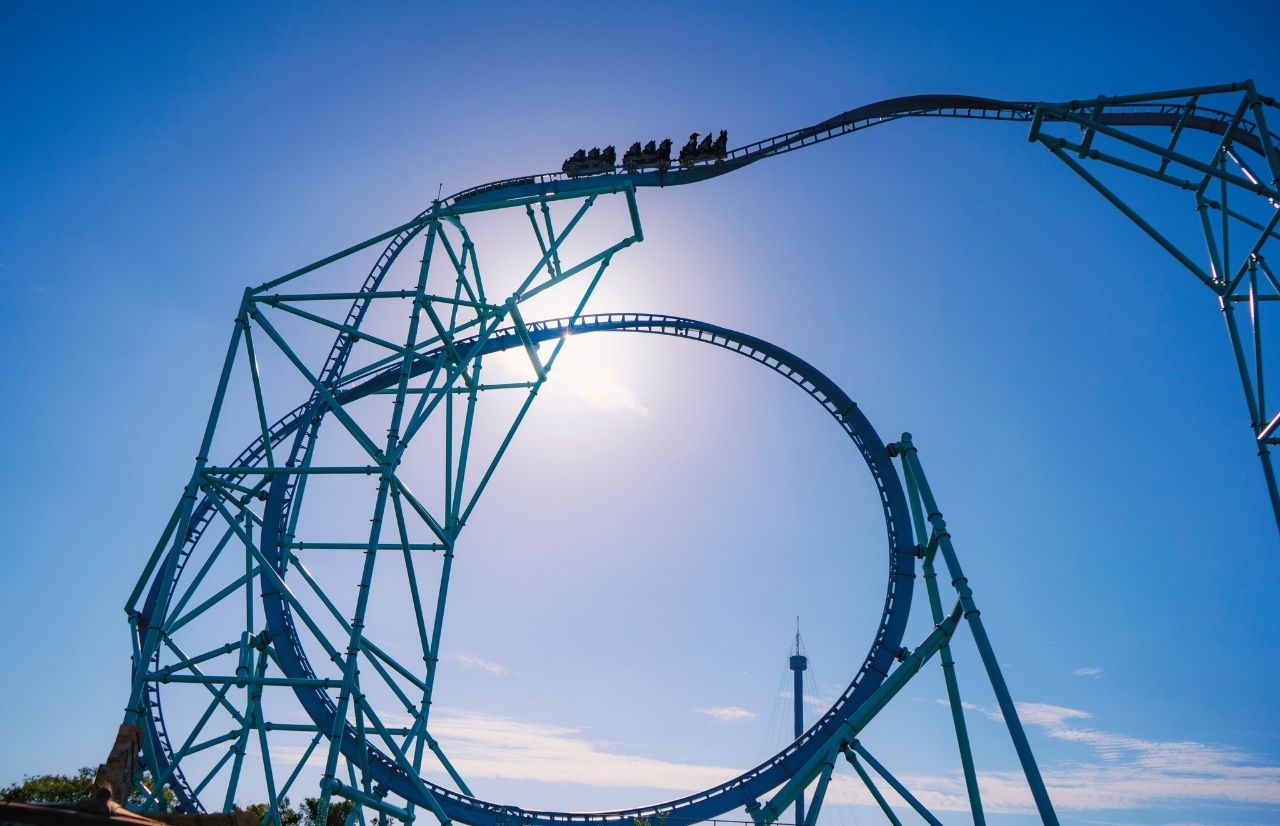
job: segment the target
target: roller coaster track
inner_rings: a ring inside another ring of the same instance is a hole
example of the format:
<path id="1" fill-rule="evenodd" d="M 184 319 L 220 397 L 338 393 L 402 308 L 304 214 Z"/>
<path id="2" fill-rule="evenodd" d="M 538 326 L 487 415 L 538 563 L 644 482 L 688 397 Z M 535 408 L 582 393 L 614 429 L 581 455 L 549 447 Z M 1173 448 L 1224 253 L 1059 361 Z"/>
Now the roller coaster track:
<path id="1" fill-rule="evenodd" d="M 867 128 L 907 118 L 933 118 L 1030 122 L 1040 113 L 1046 121 L 1060 120 L 1059 110 L 1089 115 L 1098 110 L 1097 120 L 1112 126 L 1158 126 L 1196 130 L 1217 135 L 1231 134 L 1232 141 L 1245 146 L 1260 156 L 1267 154 L 1262 131 L 1256 123 L 1216 109 L 1178 103 L 1146 102 L 1153 98 L 1169 98 L 1187 95 L 1187 91 L 1174 91 L 1138 96 L 1102 98 L 1053 104 L 1010 101 L 959 95 L 923 95 L 894 98 L 858 107 L 807 128 L 790 131 L 730 150 L 724 160 L 702 160 L 683 167 L 677 163 L 664 173 L 656 170 L 628 172 L 618 165 L 612 173 L 572 178 L 563 173 L 545 173 L 496 181 L 464 189 L 441 202 L 443 207 L 499 204 L 512 199 L 552 193 L 561 195 L 596 186 L 611 176 L 634 187 L 664 187 L 688 184 L 723 175 L 764 159 L 816 145 Z M 1280 151 L 1280 138 L 1267 131 L 1273 151 Z M 1245 83 L 1219 87 L 1224 91 L 1245 90 Z"/>
<path id="2" fill-rule="evenodd" d="M 1056 103 L 1019 102 L 960 95 L 926 95 L 897 98 L 861 106 L 817 124 L 735 148 L 722 159 L 629 172 L 620 167 L 603 174 L 578 177 L 548 173 L 499 180 L 465 189 L 434 203 L 410 221 L 362 246 L 386 239 L 389 243 L 366 279 L 347 314 L 346 327 L 358 328 L 370 300 L 401 251 L 435 218 L 584 193 L 684 185 L 718 177 L 761 160 L 811 146 L 873 126 L 908 118 L 944 118 L 1031 123 L 1075 120 L 1075 116 L 1112 127 L 1164 127 L 1175 133 L 1192 130 L 1223 137 L 1225 143 L 1246 147 L 1275 170 L 1280 141 L 1259 118 L 1197 105 L 1200 95 L 1253 90 L 1250 82 L 1215 87 Z M 528 328 L 535 341 L 549 340 L 566 332 L 631 331 L 693 338 L 733 350 L 769 366 L 803 388 L 831 413 L 859 447 L 880 489 L 890 537 L 891 571 L 884 615 L 871 652 L 841 699 L 802 737 L 778 755 L 734 780 L 693 796 L 646 808 L 604 813 L 525 812 L 480 801 L 428 783 L 428 787 L 449 817 L 479 826 L 507 823 L 620 823 L 656 814 L 671 815 L 684 822 L 708 819 L 745 804 L 787 779 L 882 680 L 891 668 L 901 640 L 911 588 L 895 589 L 898 578 L 915 576 L 909 552 L 911 530 L 905 520 L 901 489 L 883 445 L 849 398 L 819 372 L 787 352 L 752 337 L 687 319 L 631 314 L 536 322 Z M 290 464 L 305 463 L 327 409 L 318 392 L 308 402 L 293 409 L 239 455 L 233 467 L 260 465 L 270 447 L 295 437 Z M 207 497 L 195 505 L 184 539 L 165 561 L 175 575 L 155 578 L 143 604 L 135 612 L 137 649 L 173 595 L 189 556 L 216 512 Z M 164 723 L 157 683 L 145 682 L 143 689 L 147 732 L 146 757 L 154 776 L 167 777 L 181 804 L 192 811 L 205 810 L 173 758 L 175 751 Z M 395 370 L 345 381 L 343 374 L 355 337 L 345 331 L 335 340 L 320 376 L 342 404 L 386 387 L 395 380 Z M 275 648 L 291 677 L 313 677 L 284 600 L 263 590 Z M 420 789 L 389 759 L 370 748 L 369 769 L 383 785 L 407 799 L 422 803 Z M 318 726 L 333 721 L 336 709 L 322 689 L 294 688 Z M 269 499 L 278 521 L 288 522 L 293 481 L 277 479 Z M 517 346 L 518 336 L 505 330 L 478 346 L 477 355 Z M 1277 199 L 1276 182 L 1249 175 L 1254 193 Z M 415 375 L 433 366 L 440 353 L 422 355 L 412 367 Z M 343 736 L 345 753 L 357 746 L 349 726 Z M 290 275 L 319 267 L 344 252 Z M 276 549 L 283 568 L 289 555 Z M 148 660 L 158 667 L 160 648 Z M 1268 106 L 1277 106 L 1273 99 L 1256 97 Z M 244 482 L 243 474 L 228 481 Z"/>

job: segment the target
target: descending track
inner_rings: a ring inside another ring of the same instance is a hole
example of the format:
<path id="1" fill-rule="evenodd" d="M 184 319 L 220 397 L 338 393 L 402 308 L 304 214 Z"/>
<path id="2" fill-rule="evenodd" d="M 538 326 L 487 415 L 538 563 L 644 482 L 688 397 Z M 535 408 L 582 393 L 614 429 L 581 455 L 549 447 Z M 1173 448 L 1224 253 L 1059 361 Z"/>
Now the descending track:
<path id="1" fill-rule="evenodd" d="M 1219 136 L 1231 135 L 1231 140 L 1245 146 L 1260 157 L 1280 152 L 1280 137 L 1247 118 L 1237 118 L 1228 112 L 1198 105 L 1167 102 L 1146 102 L 1152 99 L 1199 95 L 1181 89 L 1171 91 L 1132 96 L 1104 97 L 1051 104 L 949 94 L 905 96 L 863 105 L 808 127 L 789 131 L 732 149 L 722 161 L 701 161 L 682 167 L 678 162 L 665 172 L 654 170 L 627 172 L 617 165 L 612 173 L 572 178 L 562 172 L 541 173 L 497 180 L 468 187 L 434 203 L 411 220 L 382 237 L 392 239 L 385 254 L 393 259 L 433 214 L 464 207 L 469 210 L 500 208 L 508 202 L 541 195 L 565 196 L 614 184 L 618 190 L 649 187 L 668 187 L 694 183 L 724 175 L 764 159 L 789 153 L 878 125 L 910 118 L 938 118 L 1029 123 L 1038 115 L 1049 121 L 1062 118 L 1044 109 L 1096 115 L 1097 121 L 1114 126 L 1149 126 L 1180 130 L 1189 129 Z M 1244 90 L 1247 84 L 1237 83 L 1215 88 L 1221 91 Z M 289 275 L 316 268 L 339 256 L 332 256 Z"/>
<path id="2" fill-rule="evenodd" d="M 460 191 L 443 202 L 443 206 L 492 204 L 543 193 L 566 194 L 598 185 L 611 174 L 622 185 L 638 187 L 663 187 L 689 184 L 723 175 L 764 159 L 822 143 L 866 128 L 907 118 L 938 118 L 1030 122 L 1043 104 L 1032 102 L 1004 101 L 980 97 L 942 94 L 892 98 L 856 108 L 812 126 L 787 132 L 731 150 L 723 161 L 701 161 L 683 167 L 676 163 L 665 173 L 654 170 L 628 173 L 619 166 L 610 174 L 571 178 L 563 173 L 546 173 L 491 182 Z M 1100 107 L 1099 121 L 1114 126 L 1158 126 L 1196 130 L 1221 136 L 1232 130 L 1232 140 L 1262 156 L 1265 152 L 1261 131 L 1255 123 L 1243 118 L 1232 128 L 1235 117 L 1230 113 L 1210 108 L 1170 103 L 1157 104 L 1130 102 L 1128 98 L 1116 97 L 1056 104 L 1068 110 L 1089 113 Z M 1271 146 L 1280 145 L 1280 138 L 1269 132 Z M 1183 93 L 1175 91 L 1159 95 L 1171 98 Z"/>
<path id="3" fill-rule="evenodd" d="M 1223 136 L 1266 159 L 1280 154 L 1280 139 L 1244 115 L 1196 105 L 1197 95 L 1182 90 L 1164 93 L 1047 104 L 955 95 L 928 95 L 897 98 L 861 106 L 814 125 L 735 148 L 724 159 L 632 172 L 617 168 L 611 173 L 573 178 L 558 172 L 510 178 L 467 188 L 433 204 L 409 222 L 375 239 L 390 241 L 353 302 L 345 325 L 358 330 L 369 300 L 398 256 L 430 221 L 443 215 L 502 208 L 540 198 L 689 184 L 723 175 L 761 160 L 811 146 L 876 125 L 907 118 L 939 118 L 1023 122 L 1060 120 L 1075 112 L 1114 127 L 1149 126 Z M 790 777 L 883 680 L 899 650 L 910 602 L 911 587 L 897 588 L 898 580 L 914 576 L 911 537 L 901 487 L 882 443 L 850 399 L 817 370 L 787 352 L 751 336 L 682 318 L 628 314 L 542 322 L 528 328 L 535 341 L 547 341 L 567 332 L 634 331 L 693 338 L 735 350 L 782 373 L 824 405 L 857 444 L 880 489 L 889 538 L 891 572 L 885 610 L 871 652 L 841 699 L 802 738 L 771 760 L 722 785 L 693 796 L 642 809 L 590 814 L 516 811 L 427 784 L 450 818 L 482 826 L 516 820 L 527 823 L 621 822 L 657 813 L 673 814 L 681 820 L 705 820 L 751 802 Z M 159 566 L 173 575 L 155 578 L 136 616 L 136 645 L 140 652 L 153 619 L 162 617 L 192 550 L 215 514 L 208 499 L 197 503 L 182 541 Z M 157 683 L 143 684 L 148 733 L 147 758 L 154 775 L 171 777 L 170 784 L 183 806 L 200 812 L 204 808 L 171 756 L 176 753 L 165 727 Z M 291 464 L 305 464 L 329 407 L 317 393 L 270 427 L 267 438 L 272 446 L 288 444 Z M 262 594 L 275 650 L 287 675 L 301 680 L 315 677 L 293 627 L 289 606 L 277 591 L 265 586 Z M 342 405 L 393 385 L 397 370 L 344 380 L 345 363 L 356 338 L 344 331 L 334 343 L 320 376 Z M 371 749 L 370 773 L 385 787 L 408 800 L 427 805 L 417 779 L 406 777 L 393 761 Z M 254 488 L 267 496 L 266 522 L 285 525 L 293 505 L 293 477 L 279 476 Z M 332 726 L 336 708 L 321 688 L 294 687 L 295 693 L 321 730 Z M 520 345 L 514 332 L 503 332 L 485 341 L 471 340 L 476 356 Z M 249 468 L 263 461 L 268 445 L 260 438 L 243 451 L 232 466 Z M 283 569 L 287 553 L 271 543 L 272 531 L 264 531 L 263 552 Z M 412 367 L 415 376 L 433 368 L 440 352 L 422 354 Z M 343 737 L 343 751 L 353 760 L 359 747 L 349 725 Z M 1188 103 L 1151 102 L 1160 98 L 1188 97 Z M 297 272 L 316 268 L 345 254 L 341 253 Z M 1243 83 L 1216 89 L 1245 89 Z M 159 665 L 159 648 L 150 662 Z"/>

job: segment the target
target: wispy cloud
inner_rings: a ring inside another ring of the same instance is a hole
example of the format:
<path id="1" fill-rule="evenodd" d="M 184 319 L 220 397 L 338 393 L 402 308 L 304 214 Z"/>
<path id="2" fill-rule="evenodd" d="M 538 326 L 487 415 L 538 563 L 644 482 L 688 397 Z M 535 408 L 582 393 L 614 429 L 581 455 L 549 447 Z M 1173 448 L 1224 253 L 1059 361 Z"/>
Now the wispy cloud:
<path id="1" fill-rule="evenodd" d="M 457 653 L 451 656 L 457 662 L 465 668 L 484 671 L 495 676 L 505 676 L 511 673 L 507 666 L 466 653 Z"/>
<path id="2" fill-rule="evenodd" d="M 1041 766 L 1056 806 L 1070 810 L 1118 810 L 1173 806 L 1190 801 L 1280 806 L 1280 766 L 1268 765 L 1262 758 L 1239 749 L 1190 741 L 1144 739 L 1080 725 L 1094 715 L 1079 709 L 1040 703 L 1017 703 L 1018 716 L 1025 725 L 1041 728 L 1050 738 L 1085 746 L 1092 758 L 1072 763 Z M 985 802 L 987 784 L 992 785 L 992 805 L 1011 811 L 1030 811 L 1033 805 L 1020 773 L 995 773 L 981 776 Z M 991 720 L 1004 721 L 999 710 L 973 707 Z"/>
<path id="3" fill-rule="evenodd" d="M 464 777 L 538 781 L 560 785 L 568 783 L 599 787 L 636 788 L 640 787 L 677 792 L 697 791 L 730 779 L 740 771 L 731 768 L 678 763 L 645 756 L 620 753 L 605 742 L 589 739 L 579 728 L 527 722 L 499 716 L 442 707 L 433 719 L 432 732 L 444 747 L 450 759 Z"/>
<path id="4" fill-rule="evenodd" d="M 698 713 L 705 715 L 722 722 L 736 722 L 749 721 L 756 718 L 756 714 L 746 709 L 735 706 L 718 706 L 720 707 L 700 708 L 693 709 Z"/>
<path id="5" fill-rule="evenodd" d="M 967 711 L 982 711 L 981 707 L 973 703 L 961 700 L 961 704 L 962 708 Z M 938 698 L 935 702 L 940 705 L 946 706 L 950 705 L 948 699 Z"/>
<path id="6" fill-rule="evenodd" d="M 1073 671 L 1073 676 L 1079 677 L 1100 678 L 1103 673 L 1103 669 L 1099 667 L 1088 666 L 1084 666 Z"/>
<path id="7" fill-rule="evenodd" d="M 1023 703 L 1017 706 L 1022 723 L 1050 738 L 1083 746 L 1091 756 L 1072 761 L 1043 761 L 1040 765 L 1056 809 L 1073 812 L 1177 808 L 1191 803 L 1277 807 L 1271 814 L 1280 813 L 1280 768 L 1239 749 L 1189 741 L 1147 740 L 1084 725 L 1094 716 L 1083 710 L 1049 704 Z M 612 788 L 638 788 L 679 793 L 698 791 L 730 779 L 742 769 L 681 763 L 644 755 L 628 754 L 605 741 L 589 738 L 581 728 L 524 721 L 441 706 L 432 718 L 432 732 L 463 776 Z M 929 808 L 939 812 L 967 811 L 968 803 L 963 778 L 958 769 L 950 774 L 911 773 L 892 766 L 899 779 Z M 985 808 L 993 813 L 1026 814 L 1035 810 L 1021 771 L 979 772 L 979 784 Z M 875 805 L 868 791 L 849 771 L 835 775 L 826 798 L 833 804 Z M 998 710 L 966 704 L 966 708 L 996 722 L 1002 719 Z M 382 719 L 393 726 L 409 724 L 406 716 L 388 713 Z M 287 749 L 272 752 L 275 759 L 299 759 Z M 891 789 L 881 787 L 892 803 L 898 801 Z"/>

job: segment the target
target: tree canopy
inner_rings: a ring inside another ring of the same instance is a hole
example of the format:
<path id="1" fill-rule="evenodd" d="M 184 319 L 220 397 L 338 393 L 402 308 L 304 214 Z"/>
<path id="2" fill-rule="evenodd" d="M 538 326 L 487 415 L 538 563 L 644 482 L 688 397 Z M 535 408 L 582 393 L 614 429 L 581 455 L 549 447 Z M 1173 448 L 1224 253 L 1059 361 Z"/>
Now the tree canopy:
<path id="1" fill-rule="evenodd" d="M 96 773 L 93 769 L 86 767 L 71 775 L 27 775 L 19 782 L 0 788 L 0 801 L 7 802 L 50 804 L 75 804 L 91 796 Z M 320 800 L 315 797 L 304 798 L 301 804 L 294 808 L 287 797 L 280 802 L 281 826 L 318 826 L 316 820 Z M 326 826 L 343 826 L 352 810 L 352 802 L 334 797 L 330 805 Z M 269 810 L 267 803 L 254 803 L 243 808 L 261 822 L 266 823 Z M 172 792 L 166 787 L 163 792 L 166 800 L 173 802 Z M 141 802 L 142 795 L 136 792 L 130 797 L 133 802 Z M 147 783 L 149 776 L 144 776 L 143 782 Z"/>
<path id="2" fill-rule="evenodd" d="M 26 775 L 23 780 L 0 789 L 0 800 L 7 802 L 57 804 L 74 804 L 89 797 L 92 791 L 95 774 L 93 769 L 85 767 L 73 775 Z"/>

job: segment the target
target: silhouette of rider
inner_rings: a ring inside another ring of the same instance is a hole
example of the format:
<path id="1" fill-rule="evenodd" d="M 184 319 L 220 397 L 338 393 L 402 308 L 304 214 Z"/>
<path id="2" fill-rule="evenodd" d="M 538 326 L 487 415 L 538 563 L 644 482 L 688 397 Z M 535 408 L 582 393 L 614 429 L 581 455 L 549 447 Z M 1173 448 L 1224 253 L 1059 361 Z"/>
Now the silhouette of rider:
<path id="1" fill-rule="evenodd" d="M 727 130 L 721 130 L 714 143 L 713 147 L 715 156 L 719 158 L 724 157 L 727 153 Z"/>

